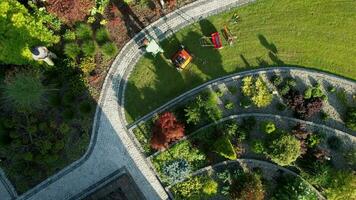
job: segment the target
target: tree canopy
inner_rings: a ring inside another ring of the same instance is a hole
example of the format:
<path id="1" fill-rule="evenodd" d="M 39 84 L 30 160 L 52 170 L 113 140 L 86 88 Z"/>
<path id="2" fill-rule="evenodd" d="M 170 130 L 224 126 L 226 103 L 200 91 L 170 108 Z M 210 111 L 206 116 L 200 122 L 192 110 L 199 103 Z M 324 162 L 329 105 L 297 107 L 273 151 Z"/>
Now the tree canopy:
<path id="1" fill-rule="evenodd" d="M 0 4 L 0 62 L 7 64 L 24 64 L 28 63 L 31 56 L 30 48 L 34 46 L 41 45 L 50 46 L 55 43 L 59 42 L 59 37 L 54 35 L 53 31 L 49 30 L 44 24 L 44 22 L 41 18 L 37 18 L 29 13 L 27 9 L 21 4 L 15 0 L 2 0 Z"/>

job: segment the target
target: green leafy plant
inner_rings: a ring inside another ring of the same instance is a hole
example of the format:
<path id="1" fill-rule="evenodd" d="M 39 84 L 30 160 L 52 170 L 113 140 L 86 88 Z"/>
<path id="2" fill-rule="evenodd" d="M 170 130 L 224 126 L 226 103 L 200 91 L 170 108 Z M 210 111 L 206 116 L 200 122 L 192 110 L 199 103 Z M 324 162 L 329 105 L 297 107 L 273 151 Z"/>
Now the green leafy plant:
<path id="1" fill-rule="evenodd" d="M 301 179 L 297 177 L 294 177 L 290 175 L 284 175 L 278 179 L 278 185 L 275 190 L 274 190 L 272 199 L 274 200 L 285 199 L 294 199 L 317 200 L 318 198 L 315 192 Z"/>
<path id="2" fill-rule="evenodd" d="M 71 29 L 67 29 L 64 35 L 63 34 L 63 39 L 66 41 L 72 41 L 76 40 L 76 36 L 75 32 L 70 30 Z"/>
<path id="3" fill-rule="evenodd" d="M 243 81 L 242 90 L 244 96 L 249 97 L 250 97 L 252 102 L 258 107 L 265 107 L 269 105 L 272 101 L 273 97 L 266 84 L 262 79 L 262 77 L 253 78 L 252 76 L 246 76 L 248 77 L 244 77 L 242 81 Z"/>
<path id="4" fill-rule="evenodd" d="M 81 46 L 82 51 L 85 56 L 93 56 L 96 52 L 96 47 L 94 42 L 90 40 L 86 41 L 85 40 Z"/>
<path id="5" fill-rule="evenodd" d="M 214 189 L 216 185 L 217 184 L 212 184 L 208 182 L 212 179 L 210 177 L 204 176 L 197 176 L 195 177 L 189 178 L 189 179 L 183 182 L 177 184 L 172 187 L 172 191 L 175 197 L 175 199 L 182 200 L 191 200 L 206 199 L 208 198 L 215 193 Z"/>
<path id="6" fill-rule="evenodd" d="M 81 50 L 80 49 L 79 45 L 73 42 L 74 43 L 67 43 L 64 48 L 64 52 L 69 58 L 76 59 L 76 58 L 80 53 Z"/>
<path id="7" fill-rule="evenodd" d="M 233 107 L 235 107 L 233 102 L 230 101 L 225 104 L 225 108 L 228 110 L 231 110 L 235 108 Z"/>
<path id="8" fill-rule="evenodd" d="M 281 84 L 282 84 L 283 80 L 282 77 L 278 76 L 279 75 L 275 75 L 271 77 L 271 81 L 274 86 L 277 87 Z"/>
<path id="9" fill-rule="evenodd" d="M 276 128 L 275 124 L 271 121 L 264 121 L 266 122 L 262 122 L 261 126 L 261 130 L 262 129 L 264 133 L 270 134 L 274 132 L 276 129 Z"/>
<path id="10" fill-rule="evenodd" d="M 83 40 L 87 39 L 91 39 L 93 34 L 93 32 L 90 26 L 90 25 L 82 23 L 81 23 L 76 27 L 75 32 L 75 34 L 77 38 Z"/>
<path id="11" fill-rule="evenodd" d="M 233 173 L 232 177 L 233 176 L 231 185 L 229 189 L 230 197 L 230 199 L 247 200 L 251 199 L 258 200 L 263 200 L 265 197 L 265 191 L 260 175 L 259 175 L 255 173 L 248 172 L 244 173 L 243 171 L 238 171 L 234 173 Z"/>
<path id="12" fill-rule="evenodd" d="M 227 137 L 221 137 L 215 142 L 213 146 L 214 152 L 215 152 L 224 157 L 231 160 L 235 160 L 237 159 L 237 155 L 233 147 L 233 146 L 230 141 Z"/>
<path id="13" fill-rule="evenodd" d="M 301 145 L 299 140 L 298 140 L 293 136 L 287 133 L 282 133 L 282 134 L 274 139 L 270 141 L 269 140 L 267 151 L 267 156 L 274 162 L 282 166 L 286 166 L 289 165 L 297 159 L 301 154 Z"/>
<path id="14" fill-rule="evenodd" d="M 207 180 L 203 185 L 203 188 L 202 189 L 203 193 L 207 195 L 208 196 L 215 196 L 213 195 L 217 194 L 218 190 L 218 183 L 212 179 Z"/>
<path id="15" fill-rule="evenodd" d="M 259 154 L 263 154 L 265 152 L 265 148 L 264 143 L 262 140 L 256 140 L 252 141 L 252 143 L 251 150 L 255 153 Z"/>
<path id="16" fill-rule="evenodd" d="M 40 75 L 38 73 L 29 71 L 31 72 L 20 72 L 9 78 L 3 89 L 3 96 L 4 100 L 16 110 L 21 111 L 27 112 L 32 111 L 41 107 L 43 102 L 44 95 L 47 90 L 43 85 L 40 79 Z"/>
<path id="17" fill-rule="evenodd" d="M 108 56 L 106 57 L 111 57 L 115 56 L 118 50 L 115 44 L 110 42 L 109 42 L 105 43 L 105 44 L 101 46 L 101 49 L 104 55 Z"/>
<path id="18" fill-rule="evenodd" d="M 109 34 L 106 28 L 102 27 L 98 29 L 95 34 L 96 36 L 96 40 L 99 44 L 103 44 L 108 41 L 109 41 Z"/>

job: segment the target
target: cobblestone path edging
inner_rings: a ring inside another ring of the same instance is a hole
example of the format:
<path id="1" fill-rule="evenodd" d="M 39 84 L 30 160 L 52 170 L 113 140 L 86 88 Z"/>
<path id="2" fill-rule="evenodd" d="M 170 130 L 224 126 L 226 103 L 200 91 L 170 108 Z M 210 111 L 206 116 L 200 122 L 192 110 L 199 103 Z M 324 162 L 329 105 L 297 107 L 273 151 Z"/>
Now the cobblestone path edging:
<path id="1" fill-rule="evenodd" d="M 138 42 L 147 34 L 156 39 L 162 40 L 180 29 L 201 19 L 222 12 L 249 2 L 253 2 L 255 0 L 199 0 L 191 4 L 185 6 L 161 18 L 144 29 L 125 45 L 113 63 L 106 77 L 101 93 L 94 119 L 91 138 L 88 150 L 83 157 L 73 163 L 20 196 L 16 199 L 50 200 L 71 199 L 78 194 L 86 191 L 94 186 L 110 174 L 118 169 L 125 167 L 139 187 L 144 196 L 148 199 L 167 199 L 168 195 L 148 165 L 145 158 L 137 148 L 130 137 L 126 128 L 127 125 L 124 113 L 124 90 L 126 87 L 126 81 L 131 71 L 143 53 L 138 47 Z M 13 199 L 17 197 L 9 197 L 4 193 L 0 193 L 1 200 Z"/>

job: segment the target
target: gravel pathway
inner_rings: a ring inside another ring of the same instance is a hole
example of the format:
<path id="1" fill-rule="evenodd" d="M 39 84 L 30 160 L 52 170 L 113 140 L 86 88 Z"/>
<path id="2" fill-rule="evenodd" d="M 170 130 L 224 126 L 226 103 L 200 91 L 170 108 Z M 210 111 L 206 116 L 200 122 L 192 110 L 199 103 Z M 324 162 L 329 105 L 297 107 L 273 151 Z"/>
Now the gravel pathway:
<path id="1" fill-rule="evenodd" d="M 168 195 L 148 165 L 145 158 L 135 145 L 127 132 L 124 111 L 124 90 L 126 87 L 126 81 L 131 71 L 143 53 L 138 47 L 137 42 L 141 40 L 144 36 L 148 34 L 154 38 L 161 40 L 169 36 L 180 29 L 201 19 L 253 1 L 255 0 L 199 0 L 161 18 L 147 27 L 139 33 L 131 40 L 122 49 L 112 65 L 105 80 L 96 111 L 93 127 L 93 131 L 88 150 L 83 157 L 47 179 L 40 184 L 18 197 L 17 199 L 49 200 L 74 199 L 80 199 L 84 197 L 108 177 L 112 173 L 121 169 L 128 171 L 142 192 L 146 199 L 167 199 Z M 14 199 L 15 197 L 11 196 L 5 185 L 0 184 L 0 200 Z"/>

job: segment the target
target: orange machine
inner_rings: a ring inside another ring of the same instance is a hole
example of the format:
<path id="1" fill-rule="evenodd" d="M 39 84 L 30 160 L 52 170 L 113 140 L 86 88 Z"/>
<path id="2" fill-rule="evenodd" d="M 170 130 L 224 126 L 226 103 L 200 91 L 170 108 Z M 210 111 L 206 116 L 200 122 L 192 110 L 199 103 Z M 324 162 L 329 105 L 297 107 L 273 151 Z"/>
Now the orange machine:
<path id="1" fill-rule="evenodd" d="M 183 49 L 185 48 L 183 47 L 178 51 L 177 51 L 171 59 L 175 67 L 177 67 L 179 69 L 185 69 L 191 61 L 192 59 L 192 57 L 187 50 Z"/>

